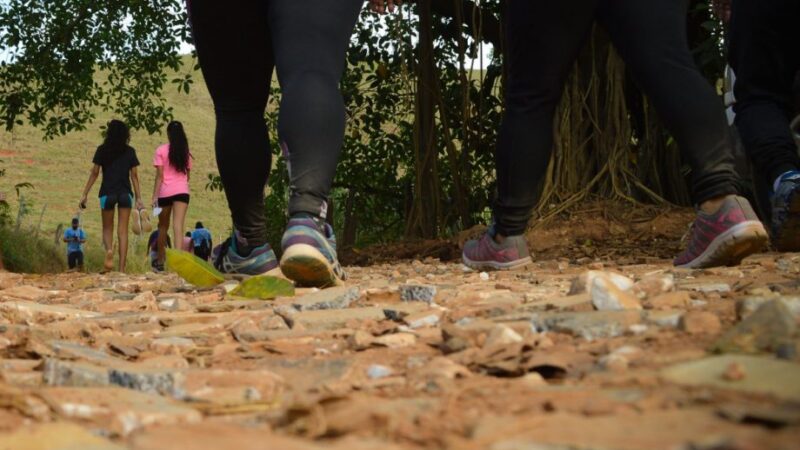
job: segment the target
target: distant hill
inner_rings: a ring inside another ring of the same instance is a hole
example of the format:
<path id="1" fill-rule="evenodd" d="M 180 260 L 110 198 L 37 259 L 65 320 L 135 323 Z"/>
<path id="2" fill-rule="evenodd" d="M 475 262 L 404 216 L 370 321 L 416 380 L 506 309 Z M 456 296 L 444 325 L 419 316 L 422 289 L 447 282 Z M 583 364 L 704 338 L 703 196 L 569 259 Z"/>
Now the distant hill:
<path id="1" fill-rule="evenodd" d="M 34 185 L 34 189 L 24 191 L 25 197 L 33 202 L 32 212 L 25 218 L 25 225 L 36 226 L 43 208 L 47 206 L 40 226 L 44 235 L 49 235 L 60 224 L 67 224 L 76 211 L 81 192 L 90 170 L 93 153 L 102 140 L 99 127 L 113 117 L 98 110 L 96 121 L 85 130 L 43 142 L 41 132 L 29 126 L 18 127 L 11 133 L 0 130 L 0 168 L 6 168 L 6 176 L 0 178 L 0 192 L 5 192 L 12 205 L 12 214 L 16 214 L 17 208 L 13 187 L 16 183 L 29 182 Z M 184 124 L 195 160 L 191 180 L 192 198 L 187 219 L 187 227 L 192 227 L 198 219 L 214 232 L 215 239 L 229 232 L 230 221 L 225 199 L 221 192 L 210 192 L 205 189 L 208 173 L 217 173 L 214 151 L 214 115 L 211 101 L 200 72 L 194 74 L 194 83 L 189 94 L 179 93 L 173 85 L 168 85 L 163 95 L 174 108 L 174 117 Z M 148 135 L 145 131 L 133 131 L 131 141 L 142 164 L 139 170 L 145 204 L 149 203 L 153 188 L 155 171 L 152 166 L 152 160 L 156 147 L 167 140 L 165 134 Z M 99 246 L 101 226 L 97 194 L 100 184 L 98 180 L 89 196 L 89 206 L 83 215 L 83 223 L 91 241 Z"/>

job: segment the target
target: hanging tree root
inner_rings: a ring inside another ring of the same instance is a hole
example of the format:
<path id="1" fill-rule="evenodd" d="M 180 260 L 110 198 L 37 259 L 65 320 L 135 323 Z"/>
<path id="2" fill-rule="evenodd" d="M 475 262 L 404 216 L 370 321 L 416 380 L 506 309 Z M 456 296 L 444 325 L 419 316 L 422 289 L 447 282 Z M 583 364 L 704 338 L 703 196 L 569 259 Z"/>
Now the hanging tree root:
<path id="1" fill-rule="evenodd" d="M 601 31 L 595 30 L 588 48 L 581 56 L 570 78 L 557 111 L 554 149 L 531 225 L 535 228 L 546 224 L 559 215 L 570 212 L 587 199 L 592 198 L 626 203 L 646 216 L 652 217 L 668 203 L 661 192 L 661 187 L 677 180 L 658 180 L 659 173 L 648 172 L 648 178 L 655 179 L 654 189 L 647 186 L 637 174 L 637 155 L 642 152 L 663 151 L 663 146 L 638 147 L 633 131 L 625 96 L 625 71 L 624 64 Z M 655 160 L 649 154 L 645 161 Z"/>

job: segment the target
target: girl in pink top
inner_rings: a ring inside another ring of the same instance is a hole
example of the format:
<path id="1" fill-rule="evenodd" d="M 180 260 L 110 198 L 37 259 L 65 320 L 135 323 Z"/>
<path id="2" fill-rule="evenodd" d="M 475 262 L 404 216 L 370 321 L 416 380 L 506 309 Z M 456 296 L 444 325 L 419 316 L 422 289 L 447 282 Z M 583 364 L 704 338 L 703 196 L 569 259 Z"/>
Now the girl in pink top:
<path id="1" fill-rule="evenodd" d="M 153 268 L 157 271 L 164 271 L 166 241 L 171 217 L 173 226 L 173 239 L 178 243 L 182 238 L 184 224 L 190 198 L 189 191 L 189 182 L 192 163 L 192 157 L 189 151 L 187 138 L 181 123 L 173 120 L 167 127 L 167 134 L 169 143 L 158 147 L 154 157 L 153 164 L 157 171 L 152 204 L 162 209 L 159 215 L 158 256 Z"/>

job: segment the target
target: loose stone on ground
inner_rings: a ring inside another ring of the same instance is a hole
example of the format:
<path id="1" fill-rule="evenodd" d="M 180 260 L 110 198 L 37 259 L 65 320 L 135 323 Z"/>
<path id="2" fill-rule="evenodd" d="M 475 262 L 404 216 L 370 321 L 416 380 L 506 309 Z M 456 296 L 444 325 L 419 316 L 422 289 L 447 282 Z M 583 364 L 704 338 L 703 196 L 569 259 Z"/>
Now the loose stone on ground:
<path id="1" fill-rule="evenodd" d="M 521 271 L 477 272 L 433 258 L 350 269 L 347 285 L 324 290 L 298 289 L 296 296 L 264 301 L 231 297 L 224 288 L 195 291 L 173 275 L 71 274 L 35 276 L 0 273 L 0 449 L 69 450 L 254 449 L 505 449 L 704 449 L 795 448 L 800 439 L 800 336 L 798 332 L 800 284 L 788 277 L 800 262 L 800 255 L 761 255 L 746 259 L 740 267 L 699 270 L 675 269 L 666 261 L 646 259 L 629 266 L 606 257 L 538 262 Z"/>

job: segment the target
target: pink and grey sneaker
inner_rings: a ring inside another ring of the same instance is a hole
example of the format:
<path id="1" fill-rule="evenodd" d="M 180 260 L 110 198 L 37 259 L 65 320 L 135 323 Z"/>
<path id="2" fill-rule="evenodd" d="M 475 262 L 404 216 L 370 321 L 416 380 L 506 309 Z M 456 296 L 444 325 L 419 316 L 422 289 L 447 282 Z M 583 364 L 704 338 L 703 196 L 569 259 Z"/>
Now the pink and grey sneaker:
<path id="1" fill-rule="evenodd" d="M 710 215 L 701 211 L 697 211 L 697 216 L 689 232 L 688 248 L 675 259 L 674 264 L 682 268 L 702 268 L 720 266 L 732 266 L 737 265 L 746 257 L 761 250 L 768 241 L 768 236 L 765 228 L 759 220 L 748 201 L 741 196 L 728 195 L 716 213 Z"/>
<path id="2" fill-rule="evenodd" d="M 463 263 L 470 268 L 478 270 L 486 269 L 505 270 L 516 269 L 531 263 L 532 261 L 525 239 L 522 235 L 504 237 L 502 244 L 494 240 L 495 233 L 493 226 L 479 239 L 466 242 L 462 255 Z"/>

